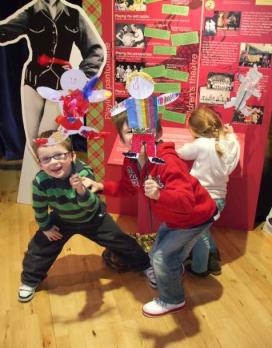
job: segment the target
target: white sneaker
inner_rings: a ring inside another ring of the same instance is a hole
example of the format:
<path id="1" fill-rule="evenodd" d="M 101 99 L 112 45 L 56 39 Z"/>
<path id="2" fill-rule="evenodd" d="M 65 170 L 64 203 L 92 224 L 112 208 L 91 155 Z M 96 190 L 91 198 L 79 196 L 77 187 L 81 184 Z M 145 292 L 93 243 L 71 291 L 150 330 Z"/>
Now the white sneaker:
<path id="1" fill-rule="evenodd" d="M 153 288 L 157 288 L 157 285 L 156 278 L 154 270 L 152 266 L 151 266 L 145 270 L 144 269 L 144 273 L 148 279 L 148 284 Z"/>
<path id="2" fill-rule="evenodd" d="M 185 305 L 185 301 L 182 302 L 178 304 L 170 304 L 163 301 L 158 298 L 156 298 L 152 300 L 152 301 L 145 304 L 142 309 L 143 310 L 143 314 L 148 317 L 156 317 L 171 313 L 174 313 L 180 311 Z"/>
<path id="3" fill-rule="evenodd" d="M 25 284 L 21 284 L 20 288 L 19 286 L 18 297 L 18 301 L 21 302 L 27 302 L 31 300 L 34 296 L 36 289 L 36 287 L 31 287 Z"/>

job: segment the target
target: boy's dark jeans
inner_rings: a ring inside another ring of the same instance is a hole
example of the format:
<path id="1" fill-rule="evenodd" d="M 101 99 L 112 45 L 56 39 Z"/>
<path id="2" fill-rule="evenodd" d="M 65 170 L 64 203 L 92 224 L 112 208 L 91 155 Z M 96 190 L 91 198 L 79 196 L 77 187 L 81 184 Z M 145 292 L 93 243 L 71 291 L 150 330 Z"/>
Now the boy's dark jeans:
<path id="1" fill-rule="evenodd" d="M 119 258 L 121 262 L 130 266 L 131 270 L 142 271 L 150 266 L 149 257 L 138 244 L 135 239 L 125 234 L 110 216 L 107 213 L 101 216 L 98 216 L 90 222 L 82 224 L 68 224 L 60 221 L 53 215 L 53 224 L 59 227 L 60 231 L 63 235 L 62 239 L 55 241 L 50 241 L 42 231 L 38 230 L 30 242 L 23 261 L 23 271 L 21 275 L 21 280 L 24 284 L 35 287 L 39 285 L 46 276 L 49 269 L 60 253 L 65 243 L 75 234 L 79 234 L 112 251 Z"/>

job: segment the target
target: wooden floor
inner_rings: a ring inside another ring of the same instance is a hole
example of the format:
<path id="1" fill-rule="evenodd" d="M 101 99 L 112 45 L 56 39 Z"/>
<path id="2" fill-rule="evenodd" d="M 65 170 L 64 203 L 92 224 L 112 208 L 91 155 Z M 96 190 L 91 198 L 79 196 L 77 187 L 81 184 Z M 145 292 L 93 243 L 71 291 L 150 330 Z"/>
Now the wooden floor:
<path id="1" fill-rule="evenodd" d="M 15 203 L 19 172 L 0 169 L 0 220 L 0 256 L 1 272 L 0 303 L 0 348 L 7 348 L 86 348 L 141 348 L 170 348 L 174 347 L 191 348 L 218 348 L 258 348 L 272 347 L 272 236 L 265 233 L 259 227 L 249 233 L 218 228 L 214 231 L 223 259 L 223 271 L 221 276 L 201 279 L 186 274 L 184 281 L 187 306 L 182 312 L 155 319 L 145 318 L 141 312 L 142 305 L 157 295 L 156 291 L 150 288 L 142 275 L 129 273 L 117 274 L 106 268 L 101 259 L 102 248 L 76 235 L 68 243 L 50 271 L 48 277 L 30 303 L 24 304 L 17 303 L 17 289 L 19 285 L 22 258 L 28 242 L 36 228 L 31 207 Z M 123 217 L 118 219 L 126 231 L 136 232 L 136 224 L 132 218 Z"/>

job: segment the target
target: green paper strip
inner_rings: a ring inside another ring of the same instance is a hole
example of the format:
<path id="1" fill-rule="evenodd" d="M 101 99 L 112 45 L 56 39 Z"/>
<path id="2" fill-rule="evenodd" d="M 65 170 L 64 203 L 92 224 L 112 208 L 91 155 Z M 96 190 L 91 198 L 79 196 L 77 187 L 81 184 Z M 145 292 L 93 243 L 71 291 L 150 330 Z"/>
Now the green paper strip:
<path id="1" fill-rule="evenodd" d="M 189 73 L 187 72 L 171 69 L 165 69 L 164 73 L 164 77 L 171 79 L 178 80 L 182 81 L 187 82 L 189 77 Z"/>
<path id="2" fill-rule="evenodd" d="M 144 36 L 146 37 L 159 38 L 157 39 L 169 40 L 170 38 L 170 31 L 166 30 L 153 28 L 147 27 L 145 27 L 144 32 Z"/>
<path id="3" fill-rule="evenodd" d="M 165 4 L 162 7 L 162 13 L 165 14 L 179 15 L 184 16 L 188 16 L 189 12 L 189 7 L 187 6 L 169 5 Z"/>
<path id="4" fill-rule="evenodd" d="M 165 106 L 161 105 L 162 106 L 158 106 L 158 111 L 159 113 L 163 113 L 165 109 Z"/>
<path id="5" fill-rule="evenodd" d="M 172 45 L 175 46 L 184 45 L 195 44 L 199 43 L 199 39 L 198 32 L 185 32 L 187 33 L 183 33 L 173 34 L 171 35 Z"/>
<path id="6" fill-rule="evenodd" d="M 154 46 L 153 49 L 153 54 L 166 55 L 176 55 L 176 47 L 168 46 Z"/>
<path id="7" fill-rule="evenodd" d="M 174 122 L 184 124 L 186 120 L 186 115 L 182 113 L 179 113 L 171 111 L 164 109 L 166 110 L 162 111 L 162 119 L 165 120 Z"/>
<path id="8" fill-rule="evenodd" d="M 181 89 L 181 87 L 180 83 L 155 83 L 154 88 L 154 92 L 161 93 L 180 93 Z"/>
<path id="9" fill-rule="evenodd" d="M 142 71 L 148 74 L 152 77 L 154 78 L 159 77 L 164 77 L 165 75 L 165 66 L 163 65 L 157 65 L 159 66 L 147 67 L 149 68 L 144 68 Z"/>
<path id="10" fill-rule="evenodd" d="M 145 0 L 144 3 L 147 4 L 161 1 L 163 0 Z"/>

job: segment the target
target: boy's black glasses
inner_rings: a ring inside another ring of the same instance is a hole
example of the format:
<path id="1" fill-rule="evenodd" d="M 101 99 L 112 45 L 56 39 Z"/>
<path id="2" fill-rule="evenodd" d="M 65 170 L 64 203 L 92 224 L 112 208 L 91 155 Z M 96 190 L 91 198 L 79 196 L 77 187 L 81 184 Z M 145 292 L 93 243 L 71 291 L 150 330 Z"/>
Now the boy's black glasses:
<path id="1" fill-rule="evenodd" d="M 43 164 L 47 164 L 51 162 L 52 158 L 53 159 L 61 161 L 66 160 L 70 152 L 69 150 L 69 152 L 61 153 L 54 154 L 53 156 L 43 157 L 44 158 L 39 158 L 39 162 Z"/>

